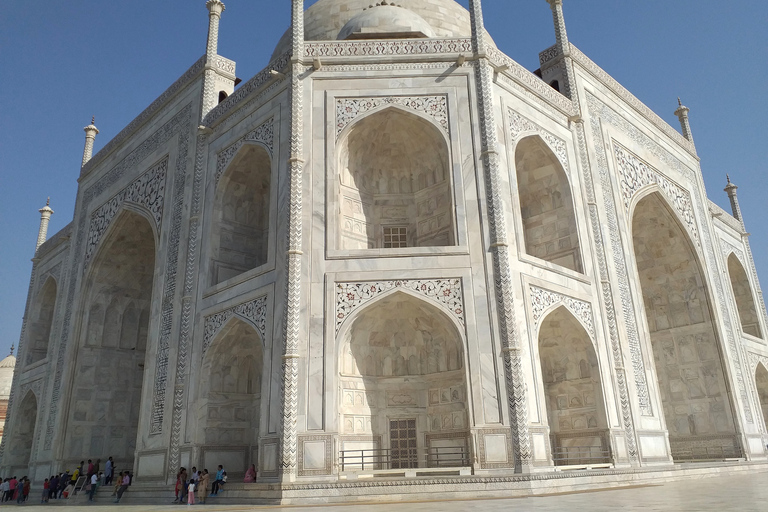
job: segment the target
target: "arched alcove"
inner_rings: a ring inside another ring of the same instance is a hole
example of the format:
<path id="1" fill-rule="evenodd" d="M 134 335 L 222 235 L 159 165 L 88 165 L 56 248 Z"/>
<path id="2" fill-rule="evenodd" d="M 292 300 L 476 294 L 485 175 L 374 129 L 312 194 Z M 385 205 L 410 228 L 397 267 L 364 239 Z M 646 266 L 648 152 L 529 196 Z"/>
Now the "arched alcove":
<path id="1" fill-rule="evenodd" d="M 748 278 L 743 266 L 735 254 L 731 253 L 727 260 L 728 266 L 728 272 L 743 332 L 762 339 L 762 337 L 759 319 L 751 286 Z"/>
<path id="2" fill-rule="evenodd" d="M 602 463 L 610 461 L 607 417 L 606 419 L 599 363 L 589 335 L 580 323 L 566 308 L 561 306 L 553 311 L 543 320 L 539 332 L 539 355 L 544 386 L 553 460 L 556 465 Z"/>
<path id="3" fill-rule="evenodd" d="M 199 409 L 199 422 L 202 428 L 205 466 L 213 469 L 223 462 L 220 457 L 227 457 L 229 475 L 238 476 L 256 458 L 254 454 L 258 444 L 261 406 L 261 392 L 263 369 L 263 352 L 261 339 L 254 326 L 234 316 L 216 336 L 206 354 L 203 363 L 200 382 L 201 398 Z M 216 447 L 227 447 L 227 452 L 224 456 Z M 232 447 L 242 448 L 238 453 L 232 453 Z"/>
<path id="4" fill-rule="evenodd" d="M 12 435 L 5 443 L 5 448 L 4 465 L 21 474 L 28 474 L 28 469 L 30 461 L 37 419 L 38 404 L 36 395 L 31 391 L 28 391 L 21 402 L 13 418 L 13 426 Z"/>
<path id="5" fill-rule="evenodd" d="M 29 348 L 27 352 L 27 365 L 36 362 L 45 358 L 47 354 L 50 340 L 57 294 L 57 285 L 55 280 L 50 276 L 45 282 L 38 294 L 37 301 L 33 313 L 33 319 L 29 333 Z"/>
<path id="6" fill-rule="evenodd" d="M 244 144 L 221 177 L 217 187 L 210 240 L 212 245 L 210 269 L 211 279 L 210 284 L 215 285 L 266 263 L 268 259 L 268 244 L 270 205 L 271 159 L 266 149 L 260 145 Z"/>
<path id="7" fill-rule="evenodd" d="M 533 256 L 578 272 L 582 272 L 580 245 L 571 189 L 566 175 L 560 162 L 544 141 L 537 134 L 523 138 L 518 144 L 515 154 L 518 190 L 525 238 L 526 253 Z"/>
<path id="8" fill-rule="evenodd" d="M 704 275 L 690 239 L 679 221 L 659 193 L 653 193 L 638 201 L 633 215 L 632 230 L 634 251 L 663 407 L 673 458 L 679 460 L 728 456 L 741 456 L 741 445 L 737 435 L 718 339 L 713 322 Z"/>
<path id="9" fill-rule="evenodd" d="M 397 292 L 370 304 L 355 317 L 340 341 L 339 367 L 340 417 L 342 436 L 342 461 L 347 469 L 360 467 L 359 453 L 348 450 L 366 450 L 366 464 L 374 464 L 377 469 L 435 466 L 464 466 L 468 464 L 467 442 L 469 419 L 468 397 L 461 337 L 452 322 L 434 306 L 405 293 Z"/>
<path id="10" fill-rule="evenodd" d="M 340 144 L 339 159 L 340 177 L 339 243 L 341 249 L 387 248 L 445 246 L 455 245 L 455 222 L 450 175 L 449 150 L 444 136 L 436 126 L 417 115 L 391 107 L 370 115 L 354 123 Z"/>
<path id="11" fill-rule="evenodd" d="M 765 425 L 768 426 L 768 371 L 762 363 L 758 363 L 755 374 L 755 381 L 762 414 Z"/>
<path id="12" fill-rule="evenodd" d="M 146 339 L 148 334 L 155 266 L 155 236 L 151 225 L 145 217 L 130 210 L 122 210 L 115 218 L 88 270 L 82 310 L 88 317 L 83 319 L 78 351 L 72 366 L 74 371 L 69 406 L 69 416 L 64 444 L 64 458 L 80 460 L 86 456 L 105 459 L 112 455 L 121 467 L 131 467 L 133 463 L 141 404 L 141 394 L 144 372 Z"/>

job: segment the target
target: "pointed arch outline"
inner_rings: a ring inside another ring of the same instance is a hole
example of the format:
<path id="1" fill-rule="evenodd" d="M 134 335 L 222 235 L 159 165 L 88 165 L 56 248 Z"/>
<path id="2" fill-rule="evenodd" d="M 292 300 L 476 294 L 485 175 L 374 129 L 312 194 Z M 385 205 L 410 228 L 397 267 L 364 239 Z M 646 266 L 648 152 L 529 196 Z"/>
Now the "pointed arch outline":
<path id="1" fill-rule="evenodd" d="M 90 215 L 84 258 L 84 270 L 99 250 L 101 240 L 107 235 L 110 227 L 124 208 L 129 208 L 149 219 L 154 233 L 156 245 L 159 238 L 164 208 L 165 192 L 168 171 L 169 158 L 167 154 L 157 163 L 153 165 L 136 179 L 94 210 Z"/>
<path id="2" fill-rule="evenodd" d="M 728 278 L 728 284 L 730 284 L 730 297 L 732 305 L 737 314 L 738 326 L 743 335 L 753 336 L 759 339 L 763 339 L 763 327 L 761 319 L 765 316 L 758 311 L 759 303 L 758 298 L 743 261 L 739 256 L 735 248 L 731 248 L 732 250 L 725 257 L 725 271 Z M 749 295 L 753 312 L 757 321 L 758 333 L 757 335 L 745 332 L 744 320 L 742 317 L 742 309 L 734 287 L 734 283 L 736 278 L 731 271 L 731 258 L 734 258 L 735 262 L 739 265 L 739 269 L 743 275 L 746 284 L 749 291 Z"/>
<path id="3" fill-rule="evenodd" d="M 262 344 L 262 349 L 266 350 L 267 340 L 266 342 L 268 304 L 267 295 L 263 295 L 254 299 L 231 307 L 217 313 L 212 314 L 205 317 L 203 325 L 204 332 L 202 352 L 202 357 L 204 360 L 206 354 L 219 334 L 233 318 L 238 318 L 243 321 L 252 326 L 256 331 Z"/>
<path id="4" fill-rule="evenodd" d="M 438 96 L 418 96 L 414 97 L 392 96 L 369 98 L 336 98 L 336 136 L 337 158 L 339 149 L 348 139 L 350 133 L 358 123 L 372 116 L 390 109 L 409 115 L 413 115 L 428 123 L 442 134 L 447 149 L 451 147 L 448 103 L 446 94 Z M 418 104 L 423 109 L 413 108 L 414 103 Z M 349 104 L 341 103 L 345 101 Z"/>
<path id="5" fill-rule="evenodd" d="M 560 163 L 568 180 L 569 187 L 573 190 L 572 184 L 570 178 L 570 168 L 567 153 L 567 145 L 565 140 L 553 134 L 536 123 L 515 111 L 511 107 L 507 109 L 507 125 L 511 140 L 509 147 L 509 151 L 512 155 L 516 154 L 517 148 L 520 142 L 529 137 L 534 136 L 538 136 Z"/>
<path id="6" fill-rule="evenodd" d="M 29 351 L 32 347 L 32 341 L 31 337 L 34 326 L 39 319 L 42 305 L 41 302 L 43 298 L 42 296 L 47 290 L 51 282 L 54 290 L 50 324 L 48 327 L 48 338 L 45 342 L 45 354 L 40 358 L 28 364 L 32 364 L 41 361 L 47 358 L 51 343 L 54 337 L 54 327 L 56 315 L 56 309 L 59 304 L 59 282 L 58 277 L 51 270 L 42 275 L 40 281 L 42 284 L 37 290 L 35 297 L 34 316 L 34 322 L 30 329 L 26 331 L 26 338 L 24 360 L 28 360 L 29 355 Z"/>
<path id="7" fill-rule="evenodd" d="M 227 172 L 245 146 L 258 146 L 264 149 L 269 157 L 270 161 L 270 170 L 273 166 L 274 156 L 274 115 L 273 115 L 263 122 L 258 124 L 253 130 L 249 130 L 245 135 L 216 154 L 215 187 L 217 189 L 221 179 Z"/>
<path id="8" fill-rule="evenodd" d="M 452 319 L 459 331 L 465 333 L 466 326 L 463 293 L 463 278 L 449 278 L 447 279 L 423 279 L 355 282 L 336 282 L 335 311 L 335 332 L 337 340 L 342 329 L 351 324 L 350 317 L 354 318 L 361 307 L 365 308 L 370 303 L 399 290 L 408 293 L 421 300 L 428 298 Z"/>
<path id="9" fill-rule="evenodd" d="M 560 307 L 564 307 L 584 329 L 591 341 L 597 354 L 598 349 L 592 304 L 586 301 L 581 300 L 530 284 L 530 297 L 534 328 L 532 334 L 533 339 L 538 340 L 541 327 L 547 317 Z"/>

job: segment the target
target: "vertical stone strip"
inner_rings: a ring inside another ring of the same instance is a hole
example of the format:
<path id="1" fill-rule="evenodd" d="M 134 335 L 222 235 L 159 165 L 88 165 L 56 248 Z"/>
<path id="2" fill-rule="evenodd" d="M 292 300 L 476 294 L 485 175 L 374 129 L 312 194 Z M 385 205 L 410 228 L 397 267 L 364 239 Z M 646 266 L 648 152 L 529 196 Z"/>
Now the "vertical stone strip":
<path id="1" fill-rule="evenodd" d="M 85 165 L 92 157 L 95 139 L 95 138 L 99 131 L 94 124 L 95 122 L 95 117 L 92 117 L 92 123 L 84 128 L 86 134 L 82 162 L 81 167 Z"/>
<path id="2" fill-rule="evenodd" d="M 50 198 L 48 198 L 45 206 L 41 209 L 39 211 L 41 215 L 41 219 L 39 229 L 36 247 L 36 251 L 47 239 L 47 235 L 50 218 L 54 211 L 50 207 Z"/>
<path id="3" fill-rule="evenodd" d="M 218 38 L 220 19 L 225 6 L 220 0 L 207 0 L 206 7 L 209 11 L 209 24 L 206 51 L 206 65 L 205 65 L 200 118 L 203 119 L 217 105 L 215 60 L 217 56 Z"/>
<path id="4" fill-rule="evenodd" d="M 292 44 L 290 96 L 290 184 L 287 253 L 286 303 L 284 333 L 284 349 L 282 359 L 283 380 L 282 385 L 282 435 L 280 452 L 283 481 L 291 481 L 295 479 L 297 470 L 297 438 L 298 368 L 300 328 L 301 279 L 302 265 L 302 230 L 303 144 L 303 88 L 302 75 L 304 71 L 302 61 L 304 49 L 304 15 L 303 0 L 292 0 Z"/>
<path id="5" fill-rule="evenodd" d="M 527 410 L 527 393 L 522 370 L 522 360 L 519 341 L 514 327 L 513 292 L 507 236 L 507 226 L 503 202 L 492 86 L 492 69 L 487 58 L 481 0 L 470 0 L 473 50 L 477 58 L 475 65 L 475 78 L 478 90 L 478 107 L 480 118 L 483 163 L 487 198 L 490 238 L 490 249 L 492 253 L 495 279 L 495 289 L 499 315 L 499 325 L 505 370 L 505 377 L 510 415 L 515 471 L 520 472 L 526 471 L 531 467 L 532 461 Z"/>

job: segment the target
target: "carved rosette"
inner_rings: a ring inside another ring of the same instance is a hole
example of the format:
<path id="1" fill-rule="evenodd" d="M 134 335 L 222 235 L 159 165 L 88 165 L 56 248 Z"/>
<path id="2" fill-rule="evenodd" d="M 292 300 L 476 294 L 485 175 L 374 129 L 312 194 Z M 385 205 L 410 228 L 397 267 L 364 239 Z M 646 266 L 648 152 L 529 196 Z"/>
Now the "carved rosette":
<path id="1" fill-rule="evenodd" d="M 681 187 L 670 180 L 613 140 L 613 146 L 620 177 L 620 187 L 625 208 L 628 212 L 633 197 L 638 190 L 650 184 L 656 184 L 670 201 L 679 214 L 686 228 L 691 235 L 697 247 L 701 246 L 698 231 L 693 212 L 690 194 Z"/>
<path id="2" fill-rule="evenodd" d="M 92 213 L 89 227 L 85 257 L 85 268 L 94 254 L 101 239 L 123 204 L 128 203 L 139 205 L 150 212 L 158 231 L 161 224 L 164 202 L 166 177 L 168 166 L 168 157 L 150 169 Z"/>
<path id="3" fill-rule="evenodd" d="M 403 97 L 394 96 L 388 97 L 342 98 L 336 98 L 336 133 L 337 137 L 352 121 L 360 115 L 384 105 L 397 105 L 423 113 L 434 119 L 444 132 L 449 133 L 447 97 L 443 95 L 437 96 L 425 96 Z"/>
<path id="4" fill-rule="evenodd" d="M 556 156 L 565 169 L 568 170 L 568 161 L 565 141 L 547 131 L 539 125 L 519 114 L 510 108 L 508 111 L 508 121 L 510 137 L 513 143 L 517 142 L 521 135 L 526 132 L 534 132 L 540 135 Z"/>
<path id="5" fill-rule="evenodd" d="M 204 356 L 213 341 L 222 328 L 231 317 L 236 316 L 243 318 L 256 328 L 261 338 L 262 344 L 266 343 L 267 296 L 263 296 L 253 300 L 234 306 L 224 311 L 204 317 L 204 338 L 202 354 Z"/>
<path id="6" fill-rule="evenodd" d="M 531 307 L 533 316 L 534 330 L 538 328 L 540 322 L 545 312 L 549 310 L 553 306 L 561 304 L 567 308 L 582 324 L 593 340 L 595 339 L 594 317 L 591 304 L 580 300 L 534 286 L 530 286 L 530 293 Z"/>
<path id="7" fill-rule="evenodd" d="M 271 158 L 273 158 L 274 132 L 274 117 L 263 123 L 240 139 L 217 154 L 217 162 L 215 180 L 217 184 L 226 168 L 243 145 L 247 142 L 254 142 L 262 144 L 268 151 Z"/>
<path id="8" fill-rule="evenodd" d="M 345 320 L 358 308 L 386 292 L 399 288 L 408 290 L 438 303 L 450 312 L 461 324 L 465 326 L 465 317 L 463 301 L 462 282 L 460 278 L 454 279 L 414 280 L 373 281 L 367 282 L 340 282 L 336 284 L 335 318 L 336 318 L 335 330 L 337 334 Z"/>

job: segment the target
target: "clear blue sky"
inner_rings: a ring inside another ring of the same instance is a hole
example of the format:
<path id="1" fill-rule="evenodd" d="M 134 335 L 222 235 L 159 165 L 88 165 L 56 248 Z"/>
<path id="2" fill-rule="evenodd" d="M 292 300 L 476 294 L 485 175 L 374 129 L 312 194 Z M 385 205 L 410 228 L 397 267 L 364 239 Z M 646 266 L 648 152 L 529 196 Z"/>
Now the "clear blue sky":
<path id="1" fill-rule="evenodd" d="M 18 341 L 41 209 L 49 195 L 54 213 L 49 233 L 53 234 L 72 220 L 84 135 L 82 129 L 94 114 L 100 131 L 95 150 L 102 147 L 204 53 L 208 16 L 202 0 L 72 2 L 60 0 L 29 0 L 6 5 L 0 18 L 0 68 L 2 72 L 0 108 L 0 358 Z M 763 286 L 768 287 L 768 177 L 768 142 L 766 88 L 768 81 L 768 45 L 764 34 L 768 25 L 768 0 L 645 0 L 632 2 L 615 0 L 564 0 L 570 40 L 675 128 L 680 127 L 674 112 L 678 95 L 690 109 L 692 126 L 709 196 L 728 210 L 724 188 L 726 172 L 740 188 L 739 194 Z M 238 62 L 238 76 L 246 80 L 265 66 L 276 43 L 289 24 L 290 0 L 227 0 L 221 25 L 219 53 Z M 487 28 L 502 51 L 532 71 L 538 67 L 537 53 L 555 42 L 550 11 L 546 0 L 484 0 Z"/>

